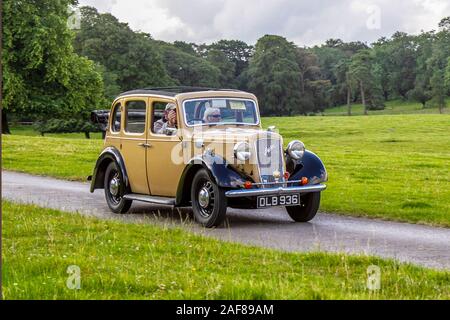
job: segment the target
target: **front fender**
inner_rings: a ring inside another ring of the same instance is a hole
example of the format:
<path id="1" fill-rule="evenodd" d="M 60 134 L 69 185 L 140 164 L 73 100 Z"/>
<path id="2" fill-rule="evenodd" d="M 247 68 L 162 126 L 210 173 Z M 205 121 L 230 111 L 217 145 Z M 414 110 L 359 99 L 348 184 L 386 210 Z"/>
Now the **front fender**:
<path id="1" fill-rule="evenodd" d="M 206 169 L 210 175 L 211 179 L 220 187 L 225 188 L 237 188 L 243 185 L 248 180 L 252 179 L 238 172 L 233 168 L 220 156 L 219 156 L 206 153 L 202 156 L 195 157 L 189 161 L 183 172 L 178 186 L 176 200 L 177 205 L 187 202 L 187 198 L 191 189 L 191 183 L 196 172 L 201 168 Z"/>
<path id="2" fill-rule="evenodd" d="M 126 190 L 130 190 L 129 181 L 123 158 L 118 150 L 114 147 L 108 147 L 103 150 L 98 159 L 95 166 L 91 181 L 90 192 L 94 192 L 95 189 L 102 189 L 104 186 L 104 178 L 106 169 L 110 162 L 112 161 L 116 162 L 119 167 L 121 171 Z"/>
<path id="3" fill-rule="evenodd" d="M 303 157 L 295 163 L 295 167 L 289 179 L 290 180 L 299 180 L 303 177 L 307 177 L 309 181 L 309 184 L 317 184 L 328 181 L 328 175 L 325 167 L 323 163 L 319 157 L 315 154 L 309 150 L 305 150 Z"/>

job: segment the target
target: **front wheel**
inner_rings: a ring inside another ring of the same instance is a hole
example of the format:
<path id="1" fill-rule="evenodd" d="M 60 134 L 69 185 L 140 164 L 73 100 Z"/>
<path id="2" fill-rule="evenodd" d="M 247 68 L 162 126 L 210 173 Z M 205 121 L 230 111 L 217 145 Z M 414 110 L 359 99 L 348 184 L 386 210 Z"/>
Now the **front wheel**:
<path id="1" fill-rule="evenodd" d="M 286 209 L 289 215 L 294 221 L 299 222 L 308 222 L 314 218 L 319 208 L 321 195 L 320 192 L 316 192 L 312 193 L 305 194 L 300 196 L 300 205 L 296 206 L 287 206 Z"/>
<path id="2" fill-rule="evenodd" d="M 224 220 L 226 215 L 227 203 L 225 193 L 210 177 L 208 173 L 205 169 L 200 169 L 194 177 L 191 190 L 191 199 L 194 216 L 197 222 L 208 228 L 219 226 Z"/>
<path id="3" fill-rule="evenodd" d="M 115 162 L 111 162 L 108 166 L 105 172 L 104 187 L 106 201 L 110 209 L 115 213 L 126 213 L 130 208 L 133 200 L 128 200 L 123 198 L 125 187 L 124 180 L 121 172 Z"/>

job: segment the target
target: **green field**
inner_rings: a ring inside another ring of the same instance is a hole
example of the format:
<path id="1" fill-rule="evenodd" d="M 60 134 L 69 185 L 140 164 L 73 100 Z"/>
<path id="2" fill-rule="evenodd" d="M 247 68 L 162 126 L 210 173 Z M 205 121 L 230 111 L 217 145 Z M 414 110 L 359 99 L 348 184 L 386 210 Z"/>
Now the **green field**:
<path id="1" fill-rule="evenodd" d="M 31 206 L 3 202 L 3 293 L 5 299 L 450 299 L 450 273 L 426 269 L 371 257 L 315 253 L 297 254 L 227 243 L 186 232 L 179 228 L 148 224 L 130 224 L 113 221 L 108 221 Z M 371 291 L 367 289 L 367 269 L 371 264 L 381 268 L 381 291 Z M 80 290 L 72 290 L 65 287 L 68 278 L 67 267 L 74 264 L 80 268 Z"/>
<path id="2" fill-rule="evenodd" d="M 329 175 L 328 188 L 323 194 L 322 210 L 340 213 L 446 226 L 450 226 L 450 115 L 381 115 L 374 117 L 361 116 L 349 117 L 305 117 L 264 119 L 264 125 L 276 125 L 286 141 L 297 138 L 305 142 L 306 147 L 319 155 L 326 165 Z"/>
<path id="3" fill-rule="evenodd" d="M 393 115 L 341 117 L 303 117 L 263 118 L 263 126 L 276 125 L 285 139 L 285 144 L 294 138 L 304 140 L 307 148 L 318 154 L 326 165 L 329 175 L 328 189 L 323 193 L 321 210 L 338 213 L 444 226 L 450 226 L 450 115 L 424 114 L 422 115 Z M 8 169 L 69 179 L 84 180 L 90 175 L 103 143 L 98 139 L 87 140 L 73 134 L 65 138 L 13 135 L 3 137 L 3 168 Z"/>
<path id="4" fill-rule="evenodd" d="M 429 107 L 423 108 L 422 104 L 418 102 L 411 101 L 395 100 L 385 102 L 385 110 L 380 110 L 368 111 L 369 115 L 378 115 L 401 114 L 438 114 L 440 110 L 436 107 Z M 343 115 L 347 116 L 347 112 L 348 108 L 347 105 L 343 105 L 335 107 L 326 109 L 322 114 L 332 116 Z M 360 103 L 351 105 L 352 115 L 363 115 L 364 111 L 363 105 Z M 444 114 L 450 114 L 450 108 L 445 108 L 443 111 Z M 447 106 L 450 106 L 450 99 L 447 99 Z"/>
<path id="5" fill-rule="evenodd" d="M 87 176 L 91 174 L 97 158 L 102 149 L 102 140 L 98 139 L 86 139 L 81 136 L 84 134 L 68 134 L 63 137 L 59 137 L 58 135 L 42 137 L 38 135 L 23 135 L 24 131 L 18 131 L 23 134 L 17 134 L 16 135 L 14 130 L 12 135 L 2 135 L 2 142 L 3 146 L 2 153 L 2 164 L 4 169 L 14 170 L 24 172 L 40 175 L 46 175 L 65 179 L 74 180 L 86 181 Z"/>

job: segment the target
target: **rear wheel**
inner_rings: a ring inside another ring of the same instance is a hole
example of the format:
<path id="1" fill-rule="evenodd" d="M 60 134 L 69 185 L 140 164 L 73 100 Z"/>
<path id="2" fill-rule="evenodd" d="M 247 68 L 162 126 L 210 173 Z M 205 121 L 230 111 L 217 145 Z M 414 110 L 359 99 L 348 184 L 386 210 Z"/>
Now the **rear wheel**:
<path id="1" fill-rule="evenodd" d="M 227 203 L 225 193 L 210 177 L 208 173 L 205 169 L 200 169 L 194 177 L 191 190 L 191 198 L 194 215 L 197 222 L 208 228 L 218 226 L 224 221 L 226 215 Z"/>
<path id="2" fill-rule="evenodd" d="M 299 222 L 308 222 L 314 218 L 319 208 L 321 195 L 320 192 L 315 192 L 306 194 L 300 196 L 300 205 L 296 206 L 287 206 L 286 209 L 289 215 L 294 221 Z"/>
<path id="3" fill-rule="evenodd" d="M 123 198 L 125 187 L 124 180 L 121 172 L 115 162 L 111 162 L 108 166 L 105 172 L 104 189 L 106 201 L 110 209 L 115 213 L 126 213 L 130 208 L 133 200 L 128 200 Z"/>

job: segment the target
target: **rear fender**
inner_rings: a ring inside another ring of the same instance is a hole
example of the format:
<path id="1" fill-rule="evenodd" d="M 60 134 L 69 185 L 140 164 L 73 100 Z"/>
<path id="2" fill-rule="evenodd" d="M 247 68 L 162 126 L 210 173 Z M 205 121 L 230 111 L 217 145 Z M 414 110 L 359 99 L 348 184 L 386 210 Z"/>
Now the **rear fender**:
<path id="1" fill-rule="evenodd" d="M 125 190 L 129 191 L 130 189 L 129 181 L 125 166 L 124 160 L 120 153 L 116 148 L 112 147 L 108 147 L 103 150 L 98 159 L 95 166 L 91 181 L 90 192 L 94 192 L 95 189 L 104 189 L 104 181 L 105 173 L 106 169 L 110 162 L 116 162 L 116 163 L 121 171 L 124 183 L 125 183 Z"/>

